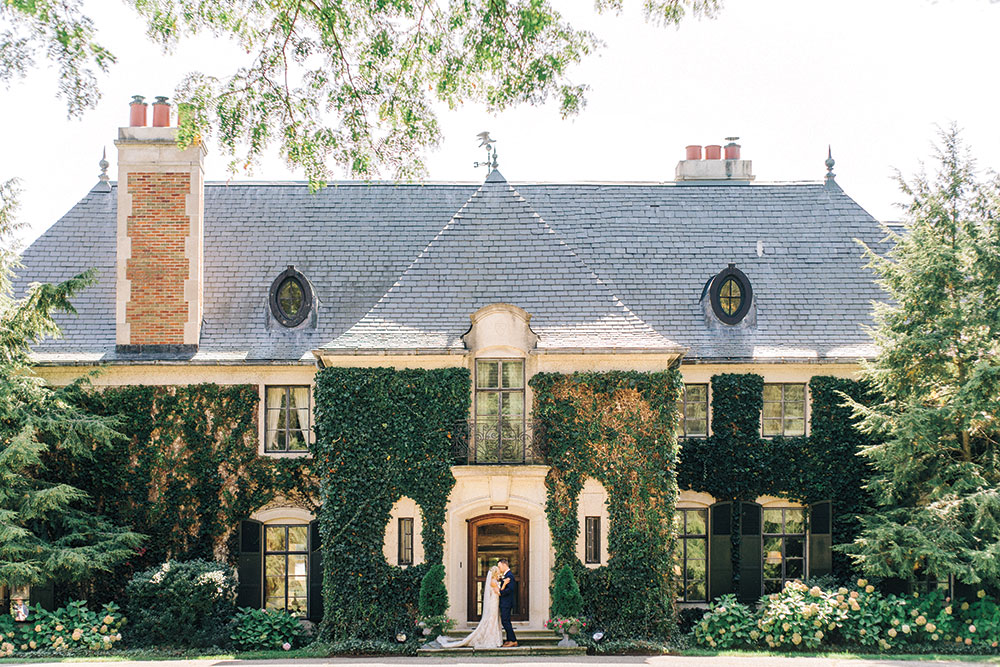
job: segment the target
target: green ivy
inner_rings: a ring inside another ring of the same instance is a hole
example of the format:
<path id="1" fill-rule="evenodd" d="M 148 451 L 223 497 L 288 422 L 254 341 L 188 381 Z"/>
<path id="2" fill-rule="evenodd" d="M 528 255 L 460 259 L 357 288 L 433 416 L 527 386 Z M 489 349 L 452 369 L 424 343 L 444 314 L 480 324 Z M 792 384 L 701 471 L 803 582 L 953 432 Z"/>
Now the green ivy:
<path id="1" fill-rule="evenodd" d="M 671 529 L 677 494 L 676 402 L 682 385 L 677 369 L 652 373 L 616 371 L 564 374 L 540 373 L 529 382 L 535 393 L 535 415 L 545 435 L 546 459 L 551 468 L 547 478 L 547 516 L 555 554 L 554 573 L 568 564 L 575 572 L 584 601 L 584 610 L 594 621 L 619 637 L 666 637 L 676 628 L 672 602 L 676 585 L 672 568 L 675 539 Z M 588 476 L 602 483 L 608 494 L 608 566 L 586 569 L 576 556 L 578 497 Z"/>
<path id="2" fill-rule="evenodd" d="M 93 411 L 118 417 L 117 431 L 126 436 L 95 450 L 92 458 L 77 458 L 58 451 L 47 465 L 53 479 L 74 485 L 88 493 L 95 509 L 117 523 L 148 536 L 143 548 L 126 564 L 73 590 L 62 591 L 97 602 L 118 598 L 133 573 L 169 560 L 221 559 L 235 566 L 238 551 L 236 526 L 256 510 L 279 496 L 312 509 L 317 492 L 308 458 L 281 459 L 258 456 L 258 391 L 256 386 L 203 384 L 183 386 L 122 386 L 93 391 L 89 397 Z"/>
<path id="3" fill-rule="evenodd" d="M 814 376 L 809 383 L 811 403 L 809 437 L 762 438 L 760 432 L 760 413 L 763 403 L 763 377 L 753 374 L 721 374 L 712 377 L 712 436 L 704 439 L 688 439 L 682 444 L 679 487 L 709 493 L 718 500 L 751 501 L 762 495 L 781 497 L 807 504 L 828 500 L 832 501 L 834 544 L 852 542 L 858 528 L 857 516 L 864 511 L 867 501 L 864 486 L 871 472 L 857 451 L 871 443 L 871 439 L 857 429 L 850 409 L 843 406 L 845 395 L 865 403 L 873 398 L 860 381 L 826 376 Z M 734 586 L 739 578 L 739 513 L 734 513 L 732 538 Z M 854 575 L 849 560 L 835 549 L 832 573 L 843 580 Z"/>
<path id="4" fill-rule="evenodd" d="M 455 481 L 451 471 L 452 433 L 470 415 L 471 387 L 469 369 L 399 370 L 388 368 L 328 368 L 317 373 L 315 407 L 317 438 L 313 449 L 321 490 L 320 527 L 324 559 L 324 618 L 320 632 L 323 640 L 361 639 L 382 641 L 404 627 L 411 631 L 415 623 L 421 578 L 430 566 L 443 563 L 445 504 Z M 404 569 L 388 565 L 383 553 L 384 533 L 393 503 L 403 496 L 411 497 L 421 508 L 425 564 Z"/>

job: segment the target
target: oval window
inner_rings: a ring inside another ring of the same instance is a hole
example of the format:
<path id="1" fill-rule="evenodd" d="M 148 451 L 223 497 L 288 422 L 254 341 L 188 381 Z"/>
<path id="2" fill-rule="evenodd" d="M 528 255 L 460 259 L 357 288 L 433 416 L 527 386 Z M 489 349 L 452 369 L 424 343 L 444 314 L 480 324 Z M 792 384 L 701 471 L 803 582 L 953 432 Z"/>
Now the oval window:
<path id="1" fill-rule="evenodd" d="M 279 323 L 286 327 L 293 327 L 297 326 L 306 320 L 311 310 L 313 298 L 310 284 L 301 273 L 292 266 L 290 266 L 276 278 L 272 284 L 270 292 L 270 306 L 272 314 Z"/>
<path id="2" fill-rule="evenodd" d="M 725 324 L 733 325 L 739 323 L 749 312 L 752 301 L 752 288 L 746 275 L 732 264 L 727 267 L 713 278 L 710 289 L 711 304 L 716 317 Z"/>

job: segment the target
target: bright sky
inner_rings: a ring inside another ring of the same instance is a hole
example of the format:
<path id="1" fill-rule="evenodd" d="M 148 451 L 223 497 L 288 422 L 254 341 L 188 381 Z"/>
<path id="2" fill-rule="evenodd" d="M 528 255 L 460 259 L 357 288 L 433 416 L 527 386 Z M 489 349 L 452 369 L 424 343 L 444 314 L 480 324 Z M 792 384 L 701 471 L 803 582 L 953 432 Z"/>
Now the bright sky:
<path id="1" fill-rule="evenodd" d="M 472 105 L 439 116 L 445 142 L 427 159 L 430 180 L 481 180 L 485 174 L 471 165 L 482 157 L 475 134 L 488 129 L 497 141 L 500 169 L 510 181 L 670 181 L 686 144 L 725 144 L 724 136 L 740 136 L 744 158 L 753 160 L 757 181 L 821 180 L 828 143 L 832 144 L 838 183 L 879 220 L 897 220 L 900 196 L 892 176 L 896 167 L 909 175 L 930 157 L 937 126 L 958 122 L 984 169 L 1000 167 L 999 96 L 994 79 L 1000 0 L 727 0 L 718 18 L 685 21 L 679 28 L 657 28 L 642 21 L 641 0 L 625 0 L 625 14 L 596 16 L 589 0 L 557 0 L 568 19 L 597 32 L 607 47 L 577 69 L 576 80 L 590 84 L 589 106 L 574 120 L 561 121 L 556 106 L 522 107 L 495 117 Z M 182 43 L 176 54 L 166 56 L 146 41 L 140 22 L 118 0 L 84 0 L 101 31 L 100 38 L 120 59 L 101 83 L 104 95 L 98 107 L 79 121 L 67 121 L 64 104 L 57 99 L 53 70 L 38 70 L 0 94 L 0 179 L 20 176 L 24 190 L 20 218 L 31 225 L 21 237 L 27 244 L 48 228 L 96 183 L 101 150 L 107 146 L 112 178 L 116 175 L 114 139 L 119 126 L 127 124 L 130 95 L 170 95 L 185 72 L 196 69 L 221 75 L 231 72 L 239 54 L 230 45 L 206 38 Z M 303 174 L 288 170 L 274 149 L 249 178 L 256 180 L 301 180 Z M 225 158 L 212 151 L 205 163 L 208 180 L 229 179 Z"/>

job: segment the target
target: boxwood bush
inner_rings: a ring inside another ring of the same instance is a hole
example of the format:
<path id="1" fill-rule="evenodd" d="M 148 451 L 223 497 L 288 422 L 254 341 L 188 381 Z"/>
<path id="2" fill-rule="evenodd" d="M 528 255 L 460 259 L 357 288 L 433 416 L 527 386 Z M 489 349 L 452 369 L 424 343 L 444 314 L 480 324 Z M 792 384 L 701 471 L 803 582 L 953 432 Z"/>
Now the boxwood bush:
<path id="1" fill-rule="evenodd" d="M 196 648 L 225 645 L 228 641 L 229 627 L 236 613 L 235 605 L 237 581 L 233 568 L 223 563 L 199 560 L 184 562 L 168 561 L 157 567 L 137 573 L 126 586 L 127 608 L 130 625 L 126 638 L 128 644 L 134 646 L 183 646 Z"/>

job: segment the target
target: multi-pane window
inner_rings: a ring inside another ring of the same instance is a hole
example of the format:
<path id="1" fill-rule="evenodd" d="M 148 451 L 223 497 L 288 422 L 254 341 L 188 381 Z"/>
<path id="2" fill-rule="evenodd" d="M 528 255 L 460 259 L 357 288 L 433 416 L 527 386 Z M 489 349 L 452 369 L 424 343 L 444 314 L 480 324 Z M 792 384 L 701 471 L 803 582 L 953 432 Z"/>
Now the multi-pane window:
<path id="1" fill-rule="evenodd" d="M 283 609 L 297 616 L 305 616 L 307 612 L 308 570 L 308 525 L 265 525 L 265 604 L 267 608 Z"/>
<path id="2" fill-rule="evenodd" d="M 475 453 L 477 462 L 520 462 L 524 460 L 525 424 L 525 388 L 523 360 L 478 360 L 476 365 L 475 426 Z"/>
<path id="3" fill-rule="evenodd" d="M 806 385 L 799 383 L 764 384 L 763 397 L 762 432 L 765 437 L 772 436 L 805 436 Z"/>
<path id="4" fill-rule="evenodd" d="M 414 518 L 399 518 L 398 523 L 398 566 L 413 565 L 413 542 Z"/>
<path id="5" fill-rule="evenodd" d="M 587 516 L 585 519 L 585 564 L 600 564 L 602 559 L 601 546 L 601 518 L 598 516 Z"/>
<path id="6" fill-rule="evenodd" d="M 679 544 L 676 556 L 678 561 L 674 571 L 681 583 L 678 599 L 685 602 L 703 602 L 707 600 L 707 520 L 708 512 L 704 509 L 677 509 L 674 515 L 675 528 Z"/>
<path id="7" fill-rule="evenodd" d="M 742 290 L 739 284 L 735 278 L 729 277 L 723 283 L 719 291 L 719 298 L 720 306 L 725 314 L 731 317 L 735 315 L 740 309 L 743 301 Z"/>
<path id="8" fill-rule="evenodd" d="M 308 451 L 309 437 L 311 425 L 310 394 L 310 386 L 267 386 L 265 393 L 266 414 L 265 445 L 265 452 L 299 452 Z"/>
<path id="9" fill-rule="evenodd" d="M 763 582 L 765 594 L 780 592 L 786 581 L 804 578 L 806 573 L 805 553 L 806 545 L 806 510 L 802 508 L 764 508 L 763 513 L 763 526 L 762 530 L 763 548 Z"/>
<path id="10" fill-rule="evenodd" d="M 679 419 L 677 435 L 681 437 L 708 437 L 708 399 L 709 393 L 707 384 L 685 384 L 680 398 L 677 404 Z"/>

